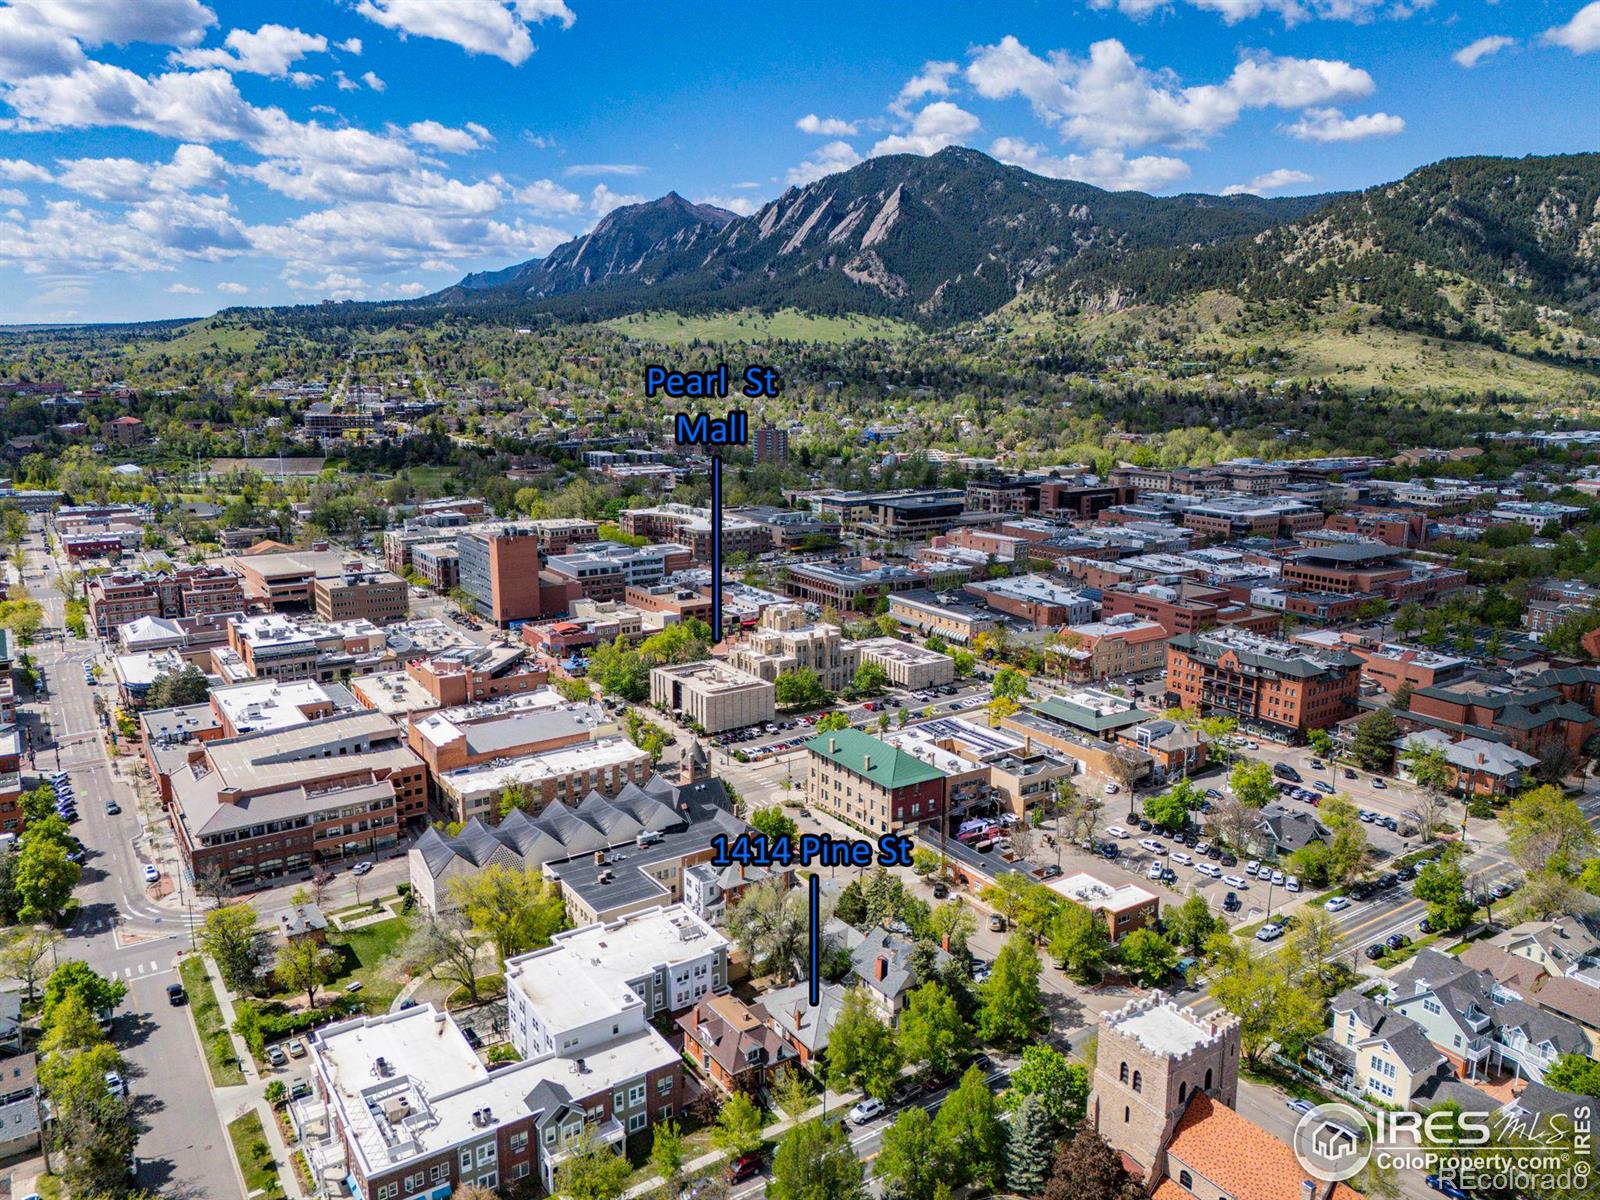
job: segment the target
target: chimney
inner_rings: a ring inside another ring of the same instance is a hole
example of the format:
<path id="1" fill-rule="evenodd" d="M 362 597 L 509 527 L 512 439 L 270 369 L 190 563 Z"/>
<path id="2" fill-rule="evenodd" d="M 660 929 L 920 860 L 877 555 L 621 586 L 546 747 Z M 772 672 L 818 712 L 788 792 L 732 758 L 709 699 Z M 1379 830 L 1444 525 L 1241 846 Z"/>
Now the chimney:
<path id="1" fill-rule="evenodd" d="M 598 866 L 604 865 L 605 861 L 605 851 L 602 849 L 597 849 L 594 853 L 594 863 Z"/>
<path id="2" fill-rule="evenodd" d="M 830 735 L 828 744 L 830 753 L 837 753 L 837 741 L 835 737 L 831 736 Z"/>
<path id="3" fill-rule="evenodd" d="M 885 955 L 880 955 L 877 960 L 876 969 L 876 977 L 880 982 L 885 980 L 887 976 L 889 968 L 889 958 Z"/>
<path id="4" fill-rule="evenodd" d="M 870 754 L 864 755 L 864 770 L 868 771 L 872 771 L 872 758 Z"/>

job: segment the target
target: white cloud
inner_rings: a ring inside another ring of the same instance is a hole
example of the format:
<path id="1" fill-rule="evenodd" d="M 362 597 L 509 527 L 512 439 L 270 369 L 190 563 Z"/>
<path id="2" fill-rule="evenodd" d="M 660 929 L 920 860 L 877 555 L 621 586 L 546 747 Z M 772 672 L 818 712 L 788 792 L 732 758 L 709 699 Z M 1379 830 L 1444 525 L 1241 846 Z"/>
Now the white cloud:
<path id="1" fill-rule="evenodd" d="M 625 206 L 643 203 L 645 198 L 641 195 L 633 195 L 614 192 L 602 182 L 594 187 L 589 203 L 590 210 L 597 216 L 602 217 L 617 208 Z"/>
<path id="2" fill-rule="evenodd" d="M 587 163 L 568 166 L 563 173 L 567 177 L 594 176 L 641 176 L 647 169 L 644 165 L 631 163 Z"/>
<path id="3" fill-rule="evenodd" d="M 239 283 L 230 281 L 226 281 L 216 284 L 216 290 L 223 293 L 231 295 L 240 295 L 247 294 L 249 290 L 248 287 Z"/>
<path id="4" fill-rule="evenodd" d="M 29 78 L 38 75 L 63 74 L 80 68 L 86 60 L 80 45 L 73 37 L 43 22 L 36 13 L 16 7 L 0 8 L 0 79 L 11 81 Z"/>
<path id="5" fill-rule="evenodd" d="M 870 152 L 869 157 L 903 153 L 930 155 L 945 147 L 959 142 L 973 134 L 980 126 L 979 118 L 949 101 L 936 101 L 924 107 L 914 118 L 909 133 L 892 135 L 879 141 Z"/>
<path id="6" fill-rule="evenodd" d="M 413 298 L 425 294 L 428 290 L 427 286 L 419 282 L 408 282 L 393 286 L 390 290 L 394 295 L 405 298 Z"/>
<path id="7" fill-rule="evenodd" d="M 202 38 L 205 30 L 216 23 L 216 14 L 197 0 L 11 0 L 12 8 L 26 13 L 38 22 L 91 46 L 107 44 L 126 45 L 137 42 L 180 46 L 191 45 Z"/>
<path id="8" fill-rule="evenodd" d="M 481 148 L 488 133 L 481 125 L 471 124 L 466 128 L 456 129 L 432 120 L 425 120 L 409 124 L 407 131 L 413 141 L 426 145 L 438 150 L 455 153 L 464 153 Z"/>
<path id="9" fill-rule="evenodd" d="M 555 148 L 557 144 L 555 139 L 544 135 L 538 134 L 525 129 L 522 134 L 523 139 L 539 149 L 546 150 Z"/>
<path id="10" fill-rule="evenodd" d="M 325 37 L 276 24 L 265 24 L 254 32 L 238 29 L 231 30 L 224 40 L 225 48 L 181 50 L 172 56 L 176 63 L 198 69 L 217 67 L 227 70 L 281 78 L 288 74 L 290 67 L 308 54 L 325 52 L 328 44 Z"/>
<path id="11" fill-rule="evenodd" d="M 785 181 L 792 185 L 804 185 L 824 176 L 848 169 L 861 161 L 861 155 L 848 143 L 841 140 L 823 144 L 813 151 L 810 157 L 788 171 Z"/>
<path id="12" fill-rule="evenodd" d="M 1482 61 L 1516 44 L 1516 39 L 1501 35 L 1493 35 L 1478 39 L 1459 50 L 1452 57 L 1453 61 L 1461 67 L 1470 69 L 1475 67 Z"/>
<path id="13" fill-rule="evenodd" d="M 360 84 L 354 80 L 348 78 L 342 70 L 336 70 L 332 73 L 339 91 L 356 91 L 360 90 Z"/>
<path id="14" fill-rule="evenodd" d="M 385 81 L 378 76 L 374 72 L 369 70 L 361 75 L 361 80 L 372 90 L 381 93 L 385 91 L 387 86 Z"/>
<path id="15" fill-rule="evenodd" d="M 186 284 L 175 282 L 164 289 L 168 294 L 183 295 L 196 295 L 200 293 L 200 288 Z"/>
<path id="16" fill-rule="evenodd" d="M 548 179 L 541 179 L 517 191 L 514 196 L 516 201 L 526 206 L 537 215 L 548 216 L 576 215 L 583 209 L 583 199 L 579 194 L 563 187 Z"/>
<path id="17" fill-rule="evenodd" d="M 1339 20 L 1363 23 L 1381 16 L 1404 18 L 1416 11 L 1432 7 L 1433 0 L 1181 0 L 1196 9 L 1219 14 L 1229 25 L 1265 14 L 1275 14 L 1290 26 L 1312 19 Z M 1129 17 L 1140 20 L 1175 7 L 1179 0 L 1089 0 L 1089 7 L 1100 10 L 1114 9 Z"/>
<path id="18" fill-rule="evenodd" d="M 807 134 L 838 137 L 855 135 L 858 131 L 858 127 L 855 123 L 838 118 L 821 118 L 813 113 L 804 116 L 796 121 L 796 128 Z"/>
<path id="19" fill-rule="evenodd" d="M 29 218 L 0 219 L 0 266 L 15 267 L 32 276 L 66 270 L 76 271 L 145 273 L 167 269 L 184 260 L 218 261 L 249 249 L 241 228 L 221 198 L 160 197 L 117 214 L 107 214 L 71 200 L 48 202 L 40 215 Z"/>
<path id="20" fill-rule="evenodd" d="M 50 182 L 53 178 L 50 172 L 37 164 L 25 160 L 11 159 L 0 159 L 0 178 L 17 182 Z"/>
<path id="21" fill-rule="evenodd" d="M 889 106 L 891 111 L 902 117 L 909 118 L 911 104 L 930 96 L 947 96 L 953 93 L 949 80 L 960 69 L 956 62 L 931 60 L 924 63 L 919 73 L 906 82 Z"/>
<path id="22" fill-rule="evenodd" d="M 710 205 L 730 211 L 740 216 L 748 216 L 759 210 L 763 203 L 748 196 L 719 196 L 712 195 L 697 197 L 695 203 Z"/>
<path id="23" fill-rule="evenodd" d="M 576 17 L 562 0 L 457 0 L 359 0 L 355 11 L 381 25 L 402 33 L 452 42 L 473 54 L 490 54 L 516 66 L 521 65 L 536 49 L 529 35 L 528 24 L 555 20 L 564 28 L 570 28 Z"/>
<path id="24" fill-rule="evenodd" d="M 1540 39 L 1547 44 L 1561 46 L 1576 54 L 1584 54 L 1600 50 L 1600 0 L 1582 7 L 1566 24 L 1547 29 Z"/>
<path id="25" fill-rule="evenodd" d="M 342 41 L 335 43 L 335 48 L 342 52 L 357 56 L 361 55 L 363 51 L 363 41 L 358 37 L 351 37 Z"/>
<path id="26" fill-rule="evenodd" d="M 1114 191 L 1126 190 L 1157 191 L 1165 189 L 1188 178 L 1192 170 L 1187 163 L 1176 157 L 1145 155 L 1130 159 L 1120 151 L 1104 148 L 1095 149 L 1088 153 L 1053 156 L 1043 147 L 1018 138 L 1001 137 L 991 145 L 990 152 L 998 160 L 1053 178 L 1073 179 Z"/>
<path id="27" fill-rule="evenodd" d="M 1087 59 L 1079 59 L 1059 50 L 1040 58 L 1011 35 L 993 45 L 975 48 L 965 78 L 984 99 L 1027 98 L 1040 119 L 1058 128 L 1064 136 L 1092 145 L 1113 148 L 1157 144 L 1194 149 L 1235 123 L 1246 109 L 1303 107 L 1368 96 L 1376 89 L 1368 72 L 1340 61 L 1255 54 L 1243 57 L 1223 83 L 1182 87 L 1172 71 L 1145 69 L 1116 38 L 1093 43 Z"/>
<path id="28" fill-rule="evenodd" d="M 1278 168 L 1255 177 L 1246 184 L 1231 185 L 1223 189 L 1221 195 L 1226 196 L 1246 194 L 1259 195 L 1289 187 L 1312 182 L 1315 177 L 1302 171 L 1286 168 Z"/>
<path id="29" fill-rule="evenodd" d="M 0 205 L 14 207 L 24 205 L 29 201 L 27 195 L 19 189 L 0 188 Z"/>
<path id="30" fill-rule="evenodd" d="M 134 203 L 153 193 L 170 194 L 196 190 L 217 183 L 227 171 L 228 164 L 206 145 L 186 144 L 177 147 L 169 163 L 148 163 L 125 158 L 58 160 L 60 170 L 54 181 L 63 188 L 103 200 L 116 200 Z"/>
<path id="31" fill-rule="evenodd" d="M 1295 138 L 1323 143 L 1350 142 L 1369 138 L 1396 136 L 1405 129 L 1405 120 L 1398 116 L 1380 112 L 1347 118 L 1338 108 L 1312 108 L 1303 113 L 1299 120 L 1285 127 L 1285 131 Z"/>

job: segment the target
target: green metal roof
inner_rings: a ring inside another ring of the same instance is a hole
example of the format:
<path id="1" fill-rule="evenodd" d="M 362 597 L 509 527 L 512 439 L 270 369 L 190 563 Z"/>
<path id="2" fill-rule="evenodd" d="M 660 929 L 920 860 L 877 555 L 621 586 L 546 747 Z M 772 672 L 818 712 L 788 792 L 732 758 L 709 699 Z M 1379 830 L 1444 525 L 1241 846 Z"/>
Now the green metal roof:
<path id="1" fill-rule="evenodd" d="M 855 729 L 845 729 L 818 735 L 806 743 L 807 749 L 889 790 L 945 778 L 945 773 L 905 752 Z"/>
<path id="2" fill-rule="evenodd" d="M 1029 705 L 1030 710 L 1048 719 L 1098 733 L 1139 724 L 1153 719 L 1155 715 L 1136 706 L 1121 708 L 1111 712 L 1102 712 L 1058 696 L 1050 696 Z"/>

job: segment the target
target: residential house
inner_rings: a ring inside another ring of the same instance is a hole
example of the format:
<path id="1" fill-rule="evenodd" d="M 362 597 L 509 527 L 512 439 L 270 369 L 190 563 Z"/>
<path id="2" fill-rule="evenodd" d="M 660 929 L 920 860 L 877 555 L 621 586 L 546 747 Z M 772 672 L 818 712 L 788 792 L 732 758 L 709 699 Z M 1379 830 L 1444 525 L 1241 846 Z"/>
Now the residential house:
<path id="1" fill-rule="evenodd" d="M 684 1053 L 696 1063 L 703 1075 L 725 1093 L 757 1093 L 766 1089 L 784 1064 L 794 1061 L 798 1055 L 778 1032 L 764 1022 L 762 1013 L 730 994 L 705 996 L 676 1021 L 685 1038 Z"/>
<path id="2" fill-rule="evenodd" d="M 1419 1086 L 1447 1062 L 1445 1054 L 1431 1043 L 1425 1030 L 1415 1021 L 1351 987 L 1330 1001 L 1331 1025 L 1311 1045 L 1307 1056 L 1330 1074 L 1342 1087 L 1386 1104 L 1408 1107 Z"/>

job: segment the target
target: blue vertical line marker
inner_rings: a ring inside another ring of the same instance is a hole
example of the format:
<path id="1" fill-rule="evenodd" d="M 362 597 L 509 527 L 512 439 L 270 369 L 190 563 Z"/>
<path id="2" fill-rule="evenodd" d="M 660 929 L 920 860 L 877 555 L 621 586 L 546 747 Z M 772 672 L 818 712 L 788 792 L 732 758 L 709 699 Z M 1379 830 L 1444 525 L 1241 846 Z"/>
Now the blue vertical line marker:
<path id="1" fill-rule="evenodd" d="M 714 643 L 722 641 L 723 632 L 722 587 L 722 518 L 721 463 L 720 455 L 712 454 L 712 482 L 711 505 L 712 539 L 712 598 L 714 623 L 713 627 Z"/>
<path id="2" fill-rule="evenodd" d="M 820 945 L 821 941 L 820 918 L 820 875 L 814 871 L 809 878 L 809 914 L 810 930 L 809 993 L 808 998 L 810 1007 L 815 1008 L 820 1004 Z"/>

